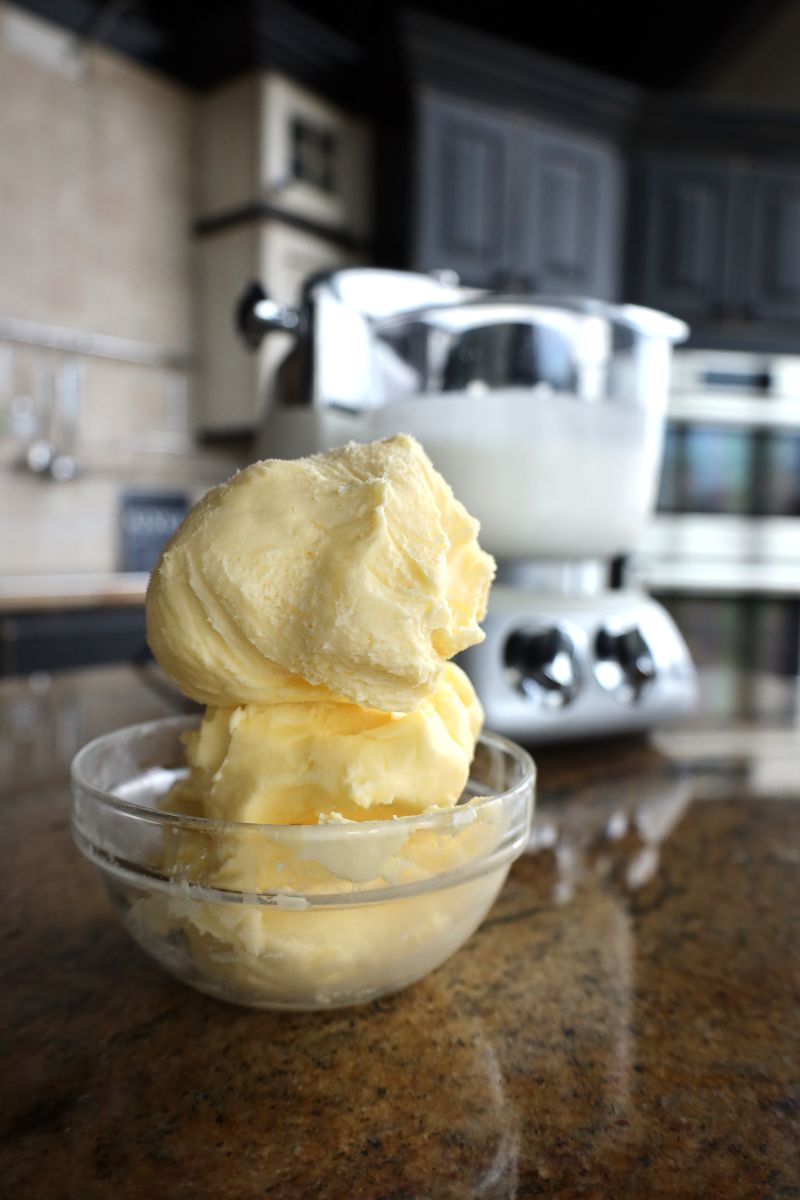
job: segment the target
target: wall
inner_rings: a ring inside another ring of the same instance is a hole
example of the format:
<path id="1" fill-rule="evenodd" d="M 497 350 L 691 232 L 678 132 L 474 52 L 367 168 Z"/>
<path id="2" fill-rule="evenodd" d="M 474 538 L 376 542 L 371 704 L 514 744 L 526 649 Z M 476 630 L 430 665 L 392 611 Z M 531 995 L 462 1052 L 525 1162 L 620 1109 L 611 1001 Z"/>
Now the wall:
<path id="1" fill-rule="evenodd" d="M 117 557 L 116 515 L 119 491 L 128 486 L 170 485 L 196 492 L 231 472 L 230 456 L 196 453 L 190 435 L 192 328 L 192 251 L 190 229 L 194 206 L 195 97 L 187 90 L 103 48 L 80 46 L 70 34 L 0 1 L 0 570 L 14 573 L 114 569 Z M 19 466 L 32 431 L 47 432 L 48 396 L 67 362 L 79 360 L 83 382 L 82 409 L 76 452 L 82 470 L 76 481 L 61 484 L 38 478 Z M 50 349 L 28 345 L 32 339 L 51 344 Z M 62 347 L 82 346 L 78 356 Z"/>
<path id="2" fill-rule="evenodd" d="M 708 96 L 725 101 L 739 101 L 791 109 L 800 107 L 800 72 L 798 68 L 798 51 L 800 47 L 800 0 L 790 0 L 775 11 L 767 22 L 759 28 L 721 64 L 712 70 L 705 82 L 703 89 Z"/>

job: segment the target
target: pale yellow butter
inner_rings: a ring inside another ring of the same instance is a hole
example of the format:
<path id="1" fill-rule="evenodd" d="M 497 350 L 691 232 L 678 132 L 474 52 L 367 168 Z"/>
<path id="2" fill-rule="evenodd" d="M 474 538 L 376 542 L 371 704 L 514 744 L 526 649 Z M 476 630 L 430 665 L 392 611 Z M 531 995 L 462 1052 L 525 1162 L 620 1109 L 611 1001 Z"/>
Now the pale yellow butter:
<path id="1" fill-rule="evenodd" d="M 353 443 L 329 453 L 292 461 L 272 460 L 256 463 L 210 493 L 191 512 L 169 544 L 152 576 L 147 599 L 148 638 L 156 658 L 184 692 L 200 702 L 218 707 L 331 697 L 387 712 L 407 712 L 422 702 L 437 685 L 445 660 L 483 638 L 478 625 L 484 614 L 495 562 L 477 544 L 478 527 L 414 439 L 401 435 L 366 445 Z"/>
<path id="2" fill-rule="evenodd" d="M 449 657 L 478 641 L 495 562 L 477 544 L 478 527 L 412 437 L 401 436 L 298 460 L 258 462 L 203 498 L 173 537 L 152 577 L 147 599 L 148 637 L 156 658 L 186 694 L 209 705 L 199 728 L 184 736 L 189 774 L 165 797 L 164 808 L 233 824 L 166 836 L 158 865 L 171 880 L 170 893 L 144 897 L 134 906 L 138 937 L 156 951 L 167 935 L 182 934 L 206 989 L 246 1002 L 311 1007 L 368 997 L 417 979 L 444 959 L 479 923 L 506 876 L 507 864 L 470 877 L 469 870 L 501 836 L 494 810 L 453 809 L 464 789 L 484 716 L 471 684 Z M 395 820 L 439 808 L 452 809 L 443 828 Z M 229 900 L 198 898 L 197 887 L 231 894 Z M 427 884 L 445 875 L 455 882 L 427 892 Z M 378 892 L 378 903 L 344 903 L 357 898 Z"/>
<path id="3" fill-rule="evenodd" d="M 469 679 L 455 664 L 448 663 L 433 693 L 410 713 L 388 713 L 351 704 L 318 701 L 208 709 L 198 729 L 184 736 L 191 775 L 180 791 L 192 793 L 202 815 L 220 819 L 271 824 L 317 823 L 332 814 L 348 820 L 374 820 L 386 816 L 413 815 L 433 806 L 448 807 L 456 803 L 466 784 L 476 738 L 482 723 L 482 711 Z"/>

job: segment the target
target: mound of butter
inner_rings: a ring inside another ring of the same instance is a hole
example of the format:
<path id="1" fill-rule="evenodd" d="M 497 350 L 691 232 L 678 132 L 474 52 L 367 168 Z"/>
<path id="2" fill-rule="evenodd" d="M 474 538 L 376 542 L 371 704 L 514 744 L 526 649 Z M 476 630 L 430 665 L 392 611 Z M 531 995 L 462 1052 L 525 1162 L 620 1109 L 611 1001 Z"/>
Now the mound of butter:
<path id="1" fill-rule="evenodd" d="M 216 707 L 308 700 L 341 701 L 387 712 L 409 712 L 425 700 L 438 685 L 446 659 L 483 639 L 478 623 L 484 615 L 495 562 L 477 543 L 478 526 L 413 438 L 401 435 L 370 444 L 355 444 L 300 460 L 257 462 L 211 492 L 192 510 L 168 545 L 152 577 L 147 598 L 148 639 L 157 660 L 187 696 Z"/>
<path id="2" fill-rule="evenodd" d="M 466 785 L 484 715 L 467 676 L 448 658 L 477 641 L 495 563 L 477 544 L 478 527 L 412 437 L 400 436 L 298 460 L 258 462 L 208 494 L 191 512 L 166 548 L 152 577 L 147 598 L 148 635 L 155 657 L 184 693 L 209 705 L 198 727 L 183 735 L 189 772 L 164 799 L 165 809 L 231 823 L 214 833 L 166 839 L 160 864 L 178 887 L 136 902 L 142 940 L 182 932 L 200 972 L 221 993 L 285 1006 L 334 1004 L 344 995 L 366 997 L 424 974 L 474 929 L 503 880 L 506 866 L 446 890 L 342 910 L 335 907 L 306 912 L 310 899 L 420 882 L 477 859 L 494 832 L 468 808 L 455 811 L 444 832 L 394 821 L 439 808 L 454 809 Z M 242 896 L 268 892 L 274 903 L 199 900 L 182 886 L 198 883 Z"/>
<path id="3" fill-rule="evenodd" d="M 271 824 L 318 824 L 322 816 L 356 821 L 413 815 L 432 806 L 454 806 L 462 792 L 482 720 L 482 711 L 468 678 L 456 665 L 448 663 L 434 691 L 410 713 L 388 713 L 351 704 L 318 701 L 208 709 L 199 727 L 184 737 L 191 774 L 185 786 L 200 803 L 202 815 L 218 819 Z"/>

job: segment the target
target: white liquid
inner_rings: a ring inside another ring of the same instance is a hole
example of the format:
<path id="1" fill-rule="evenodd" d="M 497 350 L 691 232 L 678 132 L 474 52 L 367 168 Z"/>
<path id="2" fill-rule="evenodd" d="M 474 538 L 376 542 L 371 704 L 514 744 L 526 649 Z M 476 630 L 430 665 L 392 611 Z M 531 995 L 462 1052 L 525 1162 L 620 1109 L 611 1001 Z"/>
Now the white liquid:
<path id="1" fill-rule="evenodd" d="M 481 520 L 481 544 L 496 556 L 571 559 L 614 556 L 630 548 L 639 536 L 653 507 L 660 464 L 663 424 L 661 416 L 636 406 L 610 402 L 587 403 L 564 394 L 538 395 L 529 390 L 511 389 L 480 396 L 462 393 L 421 397 L 391 405 L 369 415 L 370 438 L 401 431 L 416 435 L 468 511 Z"/>
<path id="2" fill-rule="evenodd" d="M 352 440 L 367 441 L 401 432 L 415 434 L 468 511 L 481 521 L 481 544 L 499 558 L 572 559 L 609 558 L 628 550 L 639 538 L 654 504 L 662 450 L 663 416 L 657 407 L 650 410 L 616 401 L 585 402 L 565 393 L 543 394 L 520 387 L 478 395 L 462 392 L 418 396 L 359 414 L 335 409 L 274 409 L 267 417 L 260 449 L 261 456 L 293 457 L 331 448 Z"/>

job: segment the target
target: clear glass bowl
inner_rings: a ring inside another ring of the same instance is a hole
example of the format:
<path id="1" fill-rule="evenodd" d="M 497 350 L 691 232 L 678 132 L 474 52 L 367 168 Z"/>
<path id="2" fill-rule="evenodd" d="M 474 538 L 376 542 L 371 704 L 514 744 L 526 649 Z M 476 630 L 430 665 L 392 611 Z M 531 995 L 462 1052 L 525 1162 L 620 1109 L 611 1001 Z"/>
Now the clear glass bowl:
<path id="1" fill-rule="evenodd" d="M 198 720 L 181 716 L 133 726 L 96 739 L 80 751 L 73 762 L 73 835 L 78 846 L 97 868 L 121 922 L 139 945 L 174 976 L 220 999 L 254 1007 L 313 1010 L 362 1003 L 407 986 L 437 968 L 465 942 L 481 922 L 528 839 L 534 800 L 535 765 L 516 744 L 488 732 L 481 736 L 465 793 L 457 807 L 391 820 L 288 826 L 221 821 L 163 811 L 165 793 L 185 772 L 181 734 Z"/>

